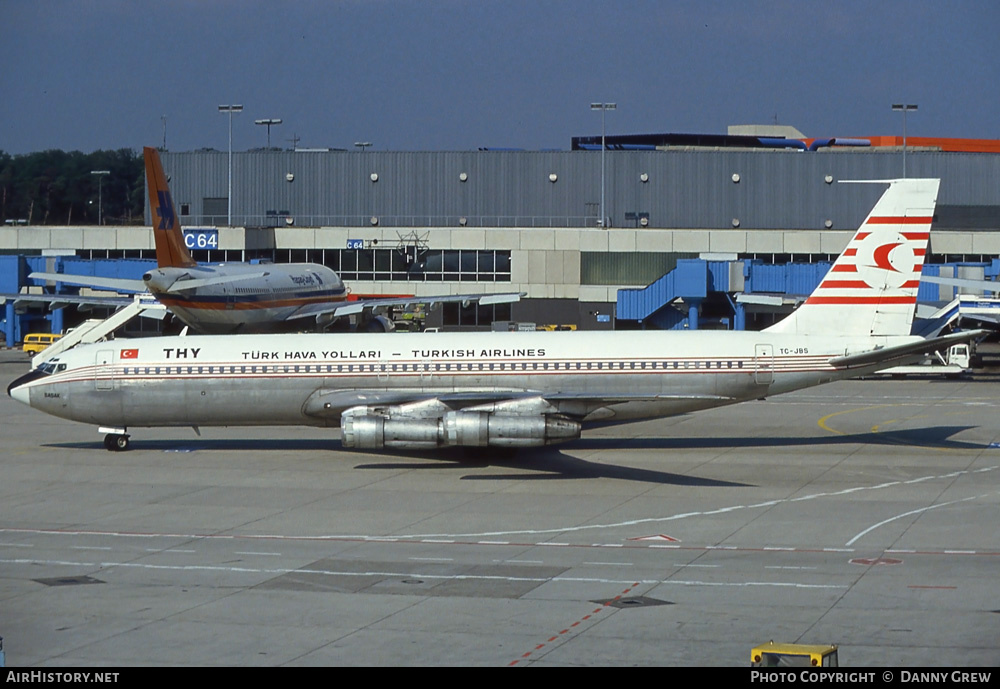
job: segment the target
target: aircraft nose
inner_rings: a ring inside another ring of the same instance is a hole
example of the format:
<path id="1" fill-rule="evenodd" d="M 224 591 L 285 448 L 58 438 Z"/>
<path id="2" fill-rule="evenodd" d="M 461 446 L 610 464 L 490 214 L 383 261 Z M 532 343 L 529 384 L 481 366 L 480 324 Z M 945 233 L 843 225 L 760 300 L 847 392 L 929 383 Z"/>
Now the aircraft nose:
<path id="1" fill-rule="evenodd" d="M 8 395 L 15 400 L 24 404 L 30 406 L 29 388 L 27 384 L 43 375 L 37 371 L 32 371 L 13 381 L 7 388 Z"/>
<path id="2" fill-rule="evenodd" d="M 26 386 L 20 386 L 16 388 L 8 390 L 8 394 L 15 400 L 30 407 L 29 391 Z"/>

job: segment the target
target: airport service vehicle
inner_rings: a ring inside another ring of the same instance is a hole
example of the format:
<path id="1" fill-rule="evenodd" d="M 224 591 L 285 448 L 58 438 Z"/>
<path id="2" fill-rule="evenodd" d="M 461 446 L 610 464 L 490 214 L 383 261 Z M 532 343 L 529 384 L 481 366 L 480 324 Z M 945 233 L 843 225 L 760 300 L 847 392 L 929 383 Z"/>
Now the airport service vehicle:
<path id="1" fill-rule="evenodd" d="M 939 183 L 936 179 L 894 179 L 821 284 L 797 311 L 764 331 L 495 332 L 435 334 L 278 334 L 162 337 L 94 343 L 62 352 L 8 386 L 8 393 L 16 400 L 58 417 L 99 425 L 108 449 L 119 450 L 129 447 L 129 427 L 307 425 L 341 428 L 344 447 L 363 449 L 431 449 L 443 447 L 532 447 L 572 441 L 589 425 L 626 423 L 728 405 L 871 373 L 977 337 L 979 330 L 926 339 L 909 334 Z"/>
<path id="2" fill-rule="evenodd" d="M 880 372 L 895 377 L 903 377 L 909 375 L 943 375 L 950 378 L 958 377 L 971 371 L 972 343 L 961 343 L 950 346 L 942 352 L 935 352 L 917 363 L 903 366 L 895 366 Z"/>
<path id="3" fill-rule="evenodd" d="M 838 667 L 838 645 L 818 645 L 777 643 L 770 641 L 753 648 L 751 652 L 751 667 Z"/>
<path id="4" fill-rule="evenodd" d="M 269 264 L 226 263 L 215 265 L 198 265 L 188 251 L 157 150 L 146 146 L 144 150 L 148 194 L 158 266 L 137 280 L 81 276 L 59 273 L 33 272 L 31 278 L 130 292 L 150 292 L 156 299 L 193 330 L 205 333 L 240 333 L 303 330 L 313 321 L 317 329 L 323 329 L 348 316 L 360 317 L 366 328 L 375 331 L 393 330 L 393 322 L 383 315 L 373 315 L 373 310 L 412 304 L 435 304 L 447 302 L 493 304 L 519 301 L 519 293 L 370 298 L 350 300 L 347 287 L 336 273 L 326 266 L 310 263 Z M 125 299 L 19 294 L 5 296 L 19 302 L 69 303 L 128 306 L 133 300 Z"/>
<path id="5" fill-rule="evenodd" d="M 62 336 L 58 334 L 42 333 L 32 333 L 25 336 L 22 347 L 23 352 L 30 356 L 36 355 L 44 350 L 57 341 Z"/>

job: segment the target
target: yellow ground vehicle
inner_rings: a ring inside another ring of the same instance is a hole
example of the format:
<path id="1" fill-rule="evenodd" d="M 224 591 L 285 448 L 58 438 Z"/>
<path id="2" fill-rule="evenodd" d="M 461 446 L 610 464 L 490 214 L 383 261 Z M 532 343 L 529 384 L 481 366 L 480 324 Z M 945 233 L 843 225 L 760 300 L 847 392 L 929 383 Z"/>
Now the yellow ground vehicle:
<path id="1" fill-rule="evenodd" d="M 753 648 L 751 652 L 751 667 L 838 667 L 838 645 L 819 645 L 776 643 L 770 641 Z"/>
<path id="2" fill-rule="evenodd" d="M 62 336 L 58 334 L 40 333 L 32 333 L 25 336 L 22 348 L 25 354 L 32 356 L 36 355 L 52 344 Z"/>

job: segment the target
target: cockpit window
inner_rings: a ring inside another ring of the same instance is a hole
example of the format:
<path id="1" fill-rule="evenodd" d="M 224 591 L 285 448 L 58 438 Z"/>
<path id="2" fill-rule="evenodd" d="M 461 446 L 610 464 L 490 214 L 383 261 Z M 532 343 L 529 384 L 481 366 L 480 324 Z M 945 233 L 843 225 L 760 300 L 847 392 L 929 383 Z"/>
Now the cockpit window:
<path id="1" fill-rule="evenodd" d="M 57 360 L 45 362 L 39 365 L 36 370 L 48 375 L 66 370 L 68 364 L 58 362 Z"/>

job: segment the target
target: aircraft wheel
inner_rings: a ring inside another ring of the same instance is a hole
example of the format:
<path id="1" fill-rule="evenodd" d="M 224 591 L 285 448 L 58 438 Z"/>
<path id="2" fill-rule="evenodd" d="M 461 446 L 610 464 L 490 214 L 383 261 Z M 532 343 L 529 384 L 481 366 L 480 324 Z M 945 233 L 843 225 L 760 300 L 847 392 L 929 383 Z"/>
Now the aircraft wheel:
<path id="1" fill-rule="evenodd" d="M 104 446 L 110 451 L 128 451 L 130 443 L 129 436 L 124 434 L 108 434 L 104 440 Z"/>

